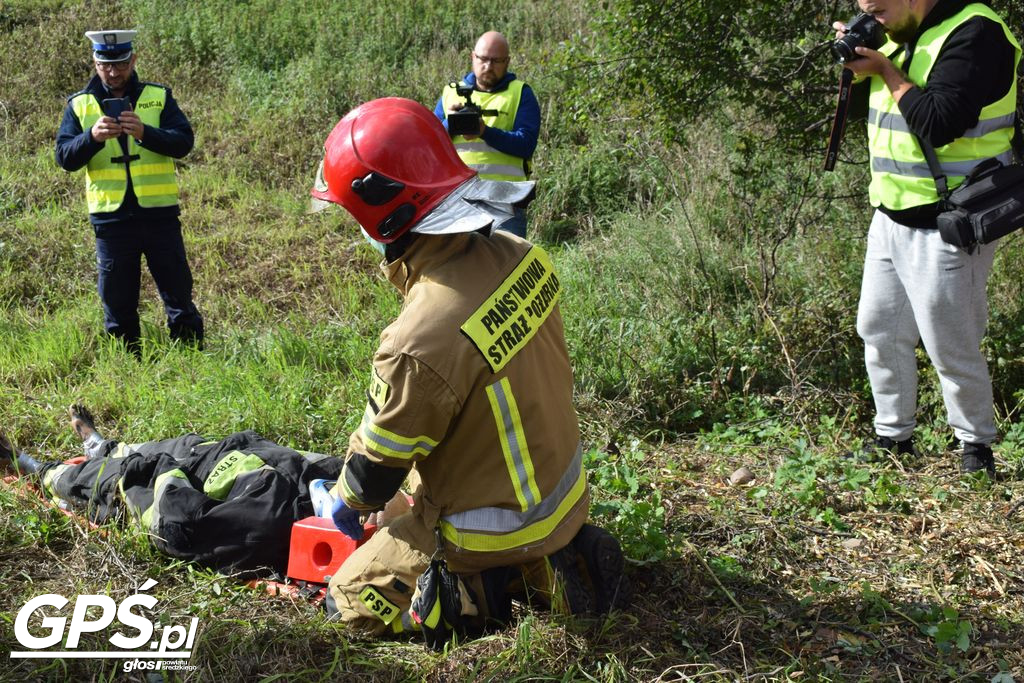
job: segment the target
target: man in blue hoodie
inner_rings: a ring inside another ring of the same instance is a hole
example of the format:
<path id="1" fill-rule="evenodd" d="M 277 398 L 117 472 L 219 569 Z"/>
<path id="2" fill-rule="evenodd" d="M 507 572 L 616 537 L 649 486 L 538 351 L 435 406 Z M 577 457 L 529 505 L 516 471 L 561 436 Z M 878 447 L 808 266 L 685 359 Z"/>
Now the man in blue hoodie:
<path id="1" fill-rule="evenodd" d="M 474 104 L 493 113 L 481 117 L 478 135 L 455 135 L 452 139 L 461 159 L 484 179 L 511 181 L 523 181 L 529 178 L 532 158 L 537 144 L 541 120 L 540 107 L 532 89 L 509 71 L 509 46 L 505 36 L 495 31 L 489 31 L 480 36 L 471 52 L 472 71 L 464 77 L 463 83 L 473 88 L 471 99 Z M 465 98 L 456 93 L 455 83 L 445 87 L 435 107 L 435 114 L 448 129 L 448 115 L 466 106 Z M 499 228 L 525 238 L 527 227 L 525 208 L 517 208 L 515 216 Z"/>

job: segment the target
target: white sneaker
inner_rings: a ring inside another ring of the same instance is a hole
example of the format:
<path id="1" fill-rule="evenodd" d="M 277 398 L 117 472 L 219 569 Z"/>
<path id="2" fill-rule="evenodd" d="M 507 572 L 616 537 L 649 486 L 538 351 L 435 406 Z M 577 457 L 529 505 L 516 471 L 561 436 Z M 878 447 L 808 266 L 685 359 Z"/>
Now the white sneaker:
<path id="1" fill-rule="evenodd" d="M 310 482 L 309 487 L 311 502 L 316 516 L 331 519 L 334 499 L 330 492 L 337 480 L 316 479 Z"/>

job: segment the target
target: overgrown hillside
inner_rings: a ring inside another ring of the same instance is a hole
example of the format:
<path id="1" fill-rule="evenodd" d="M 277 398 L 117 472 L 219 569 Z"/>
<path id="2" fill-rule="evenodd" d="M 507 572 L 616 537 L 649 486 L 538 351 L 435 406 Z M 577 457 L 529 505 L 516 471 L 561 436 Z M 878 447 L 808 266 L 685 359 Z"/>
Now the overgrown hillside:
<path id="1" fill-rule="evenodd" d="M 437 655 L 415 642 L 372 642 L 331 624 L 306 603 L 264 597 L 225 577 L 161 557 L 141 537 L 113 527 L 90 531 L 16 485 L 0 489 L 0 649 L 14 650 L 13 620 L 26 600 L 45 593 L 129 596 L 148 576 L 167 611 L 200 619 L 190 680 L 949 680 L 1024 681 L 1024 428 L 1020 420 L 1024 371 L 1024 254 L 1019 233 L 1003 240 L 990 284 L 989 356 L 1001 433 L 997 482 L 959 476 L 937 384 L 923 351 L 917 458 L 860 462 L 842 457 L 870 435 L 871 402 L 854 322 L 868 219 L 863 127 L 850 126 L 837 173 L 822 174 L 821 161 L 836 73 L 825 48 L 831 22 L 852 15 L 852 4 L 813 0 L 761 2 L 612 0 L 341 3 L 313 0 L 225 2 L 2 0 L 0 18 L 0 426 L 24 449 L 51 460 L 78 453 L 63 410 L 77 400 L 91 407 L 108 437 L 136 442 L 194 432 L 214 437 L 249 428 L 290 447 L 342 454 L 360 417 L 376 335 L 400 308 L 398 294 L 377 276 L 376 257 L 342 211 L 307 214 L 308 194 L 325 137 L 342 114 L 364 100 L 400 94 L 432 107 L 443 85 L 468 71 L 468 48 L 483 30 L 501 29 L 513 43 L 511 69 L 536 90 L 545 117 L 535 167 L 539 196 L 531 211 L 531 236 L 552 252 L 564 287 L 562 303 L 594 496 L 592 517 L 622 538 L 636 592 L 635 607 L 595 624 L 522 610 L 507 630 Z M 202 353 L 169 344 L 160 303 L 147 274 L 143 279 L 143 360 L 137 361 L 104 338 L 81 174 L 66 174 L 53 161 L 53 143 L 66 97 L 84 86 L 92 71 L 86 29 L 136 28 L 140 78 L 168 84 L 196 130 L 196 149 L 179 165 L 185 238 L 209 335 Z M 5 660 L 0 680 L 146 680 L 142 671 L 123 675 L 116 660 Z M 992 3 L 1020 27 L 1021 2 Z M 730 485 L 729 475 L 747 467 L 754 479 Z"/>

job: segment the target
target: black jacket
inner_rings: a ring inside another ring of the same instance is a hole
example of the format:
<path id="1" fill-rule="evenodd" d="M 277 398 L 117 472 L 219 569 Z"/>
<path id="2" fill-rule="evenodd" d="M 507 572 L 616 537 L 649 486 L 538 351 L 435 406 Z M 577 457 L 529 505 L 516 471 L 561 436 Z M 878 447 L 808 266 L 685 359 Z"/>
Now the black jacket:
<path id="1" fill-rule="evenodd" d="M 247 430 L 213 442 L 193 434 L 162 441 L 144 443 L 121 456 L 121 443 L 105 441 L 103 454 L 55 474 L 47 493 L 63 500 L 98 524 L 117 518 L 136 519 L 157 501 L 151 512 L 158 528 L 144 528 L 158 549 L 178 558 L 194 561 L 220 571 L 259 574 L 282 573 L 286 569 L 292 523 L 314 514 L 307 485 L 315 478 L 337 479 L 344 463 L 342 458 L 306 454 L 284 447 Z M 251 456 L 259 457 L 235 474 L 230 466 Z M 55 463 L 44 465 L 39 474 L 45 483 L 48 472 L 62 465 Z M 211 490 L 214 480 L 221 485 Z"/>

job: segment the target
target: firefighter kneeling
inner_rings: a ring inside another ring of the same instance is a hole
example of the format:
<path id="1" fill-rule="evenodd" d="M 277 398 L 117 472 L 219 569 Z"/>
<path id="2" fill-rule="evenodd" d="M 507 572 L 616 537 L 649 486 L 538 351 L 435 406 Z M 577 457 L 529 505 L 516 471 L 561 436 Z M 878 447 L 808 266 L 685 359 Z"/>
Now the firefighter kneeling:
<path id="1" fill-rule="evenodd" d="M 351 537 L 362 535 L 359 515 L 382 508 L 407 480 L 414 504 L 353 553 L 330 581 L 328 607 L 343 623 L 379 634 L 422 630 L 433 647 L 446 643 L 450 628 L 472 632 L 510 621 L 513 598 L 581 614 L 599 614 L 624 606 L 631 596 L 619 543 L 608 533 L 586 523 L 590 501 L 573 398 L 573 381 L 559 308 L 560 284 L 549 256 L 540 247 L 495 228 L 533 197 L 533 183 L 482 180 L 460 160 L 443 127 L 427 109 L 408 99 L 386 98 L 369 102 L 348 113 L 329 134 L 313 197 L 342 205 L 361 226 L 367 240 L 385 256 L 380 269 L 406 300 L 399 317 L 383 331 L 368 376 L 367 406 L 360 427 L 353 433 L 341 478 L 324 489 L 319 509 Z"/>

